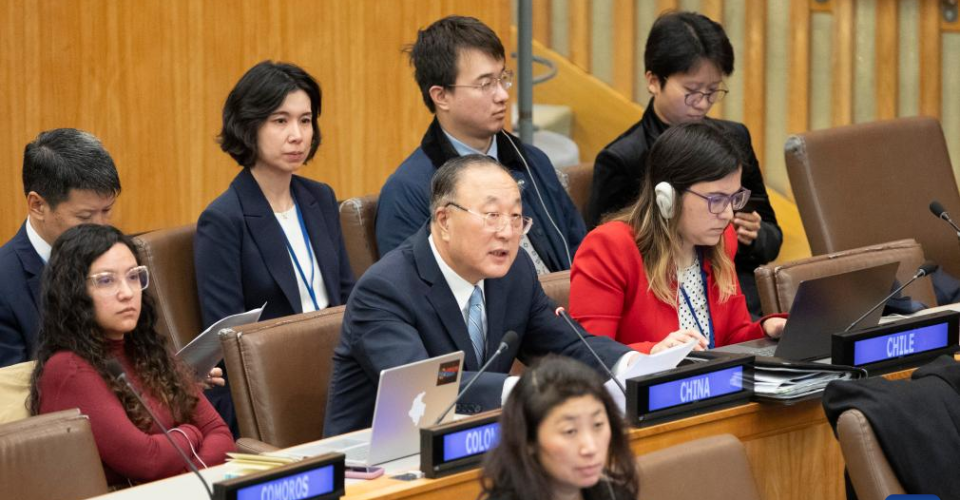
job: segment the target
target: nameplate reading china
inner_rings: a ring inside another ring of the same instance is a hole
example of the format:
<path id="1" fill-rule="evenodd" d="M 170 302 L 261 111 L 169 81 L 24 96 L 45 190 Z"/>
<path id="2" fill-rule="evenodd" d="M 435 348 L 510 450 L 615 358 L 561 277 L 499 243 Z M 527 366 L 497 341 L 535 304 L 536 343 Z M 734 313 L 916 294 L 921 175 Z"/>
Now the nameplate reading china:
<path id="1" fill-rule="evenodd" d="M 663 372 L 627 380 L 627 418 L 633 426 L 643 426 L 662 421 L 685 417 L 748 402 L 753 393 L 753 356 L 730 356 L 696 364 L 683 366 Z"/>
<path id="2" fill-rule="evenodd" d="M 917 366 L 935 357 L 945 354 L 951 354 L 959 350 L 958 341 L 960 337 L 960 312 L 950 311 L 927 315 L 922 315 L 864 330 L 835 334 L 832 339 L 832 363 L 864 368 L 873 373 Z"/>
<path id="3" fill-rule="evenodd" d="M 344 493 L 344 464 L 345 456 L 341 453 L 329 453 L 271 469 L 220 482 L 213 484 L 215 500 L 330 500 L 339 499 Z"/>
<path id="4" fill-rule="evenodd" d="M 484 454 L 499 443 L 500 435 L 499 410 L 481 414 L 468 418 L 431 427 L 421 428 L 421 470 L 427 478 L 441 477 L 478 466 Z"/>

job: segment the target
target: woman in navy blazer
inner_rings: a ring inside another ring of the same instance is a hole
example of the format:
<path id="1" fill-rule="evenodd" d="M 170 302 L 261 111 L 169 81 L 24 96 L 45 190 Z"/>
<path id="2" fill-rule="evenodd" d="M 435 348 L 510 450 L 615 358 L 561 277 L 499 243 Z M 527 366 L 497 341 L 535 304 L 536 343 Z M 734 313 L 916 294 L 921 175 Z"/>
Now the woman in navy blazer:
<path id="1" fill-rule="evenodd" d="M 321 92 L 316 80 L 296 65 L 264 61 L 251 68 L 240 80 L 227 98 L 223 111 L 223 127 L 219 139 L 221 147 L 243 167 L 228 189 L 209 205 L 199 218 L 195 243 L 196 272 L 204 327 L 226 316 L 266 305 L 261 320 L 316 310 L 345 303 L 354 283 L 342 236 L 335 193 L 328 185 L 294 175 L 315 153 L 321 140 L 317 121 L 321 106 Z"/>

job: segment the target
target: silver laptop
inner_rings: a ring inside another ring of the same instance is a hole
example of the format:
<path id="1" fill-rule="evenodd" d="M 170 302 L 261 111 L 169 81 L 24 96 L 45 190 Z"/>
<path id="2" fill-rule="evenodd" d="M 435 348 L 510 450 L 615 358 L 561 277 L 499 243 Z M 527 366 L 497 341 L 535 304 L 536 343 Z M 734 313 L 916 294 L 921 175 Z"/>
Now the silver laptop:
<path id="1" fill-rule="evenodd" d="M 419 428 L 432 425 L 443 411 L 455 401 L 459 388 L 464 355 L 462 351 L 452 353 L 381 371 L 371 428 L 291 450 L 291 455 L 314 456 L 330 452 L 345 453 L 347 464 L 351 466 L 368 466 L 380 464 L 419 453 L 420 439 Z M 444 420 L 449 421 L 454 418 L 451 411 Z"/>
<path id="2" fill-rule="evenodd" d="M 800 283 L 790 310 L 790 315 L 779 341 L 764 338 L 718 348 L 714 351 L 745 353 L 761 356 L 770 356 L 795 361 L 825 360 L 831 356 L 831 334 L 842 332 L 852 323 L 883 299 L 890 292 L 899 263 L 894 262 L 877 266 L 804 281 Z M 858 329 L 877 326 L 884 307 L 879 307 L 854 327 Z"/>

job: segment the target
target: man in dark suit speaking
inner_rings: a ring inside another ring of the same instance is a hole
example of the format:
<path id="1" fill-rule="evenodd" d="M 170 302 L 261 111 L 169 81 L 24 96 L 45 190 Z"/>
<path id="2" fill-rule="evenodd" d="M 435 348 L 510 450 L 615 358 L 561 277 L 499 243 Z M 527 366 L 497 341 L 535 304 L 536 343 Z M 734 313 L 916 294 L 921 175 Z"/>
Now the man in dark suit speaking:
<path id="1" fill-rule="evenodd" d="M 564 354 L 601 369 L 586 347 L 554 312 L 554 304 L 542 291 L 533 263 L 524 251 L 518 254 L 520 237 L 533 222 L 522 215 L 521 194 L 515 179 L 495 160 L 482 154 L 452 158 L 437 171 L 431 183 L 431 221 L 366 272 L 357 283 L 347 303 L 339 346 L 334 351 L 333 383 L 328 397 L 324 435 L 331 436 L 371 426 L 380 372 L 385 369 L 460 350 L 465 353 L 463 386 L 469 381 L 496 350 L 506 332 L 513 330 L 520 336 L 516 347 L 498 357 L 465 396 L 458 410 L 472 413 L 498 408 L 505 393 L 513 386 L 507 375 L 515 357 L 525 363 L 550 352 Z M 632 350 L 607 338 L 587 336 L 587 340 L 607 365 L 621 371 L 637 357 Z"/>

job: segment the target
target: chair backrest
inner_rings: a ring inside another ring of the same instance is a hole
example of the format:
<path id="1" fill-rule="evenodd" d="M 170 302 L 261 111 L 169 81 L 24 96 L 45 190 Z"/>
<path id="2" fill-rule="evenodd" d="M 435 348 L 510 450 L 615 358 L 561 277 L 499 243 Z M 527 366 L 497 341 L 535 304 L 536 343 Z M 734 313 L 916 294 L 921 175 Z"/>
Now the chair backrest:
<path id="1" fill-rule="evenodd" d="M 3 498 L 20 500 L 73 499 L 82 499 L 105 494 L 109 491 L 99 455 L 88 420 L 77 408 L 53 413 L 30 417 L 0 426 L 0 482 Z"/>
<path id="2" fill-rule="evenodd" d="M 744 447 L 738 439 L 730 433 L 696 440 L 637 457 L 640 480 L 640 499 L 675 500 L 761 500 L 759 495 Z"/>
<path id="3" fill-rule="evenodd" d="M 30 392 L 31 384 L 31 378 L 36 362 L 31 361 L 0 368 L 0 424 L 11 422 L 29 417 L 26 402 Z"/>
<path id="4" fill-rule="evenodd" d="M 220 333 L 227 369 L 230 376 L 230 386 L 241 436 L 256 439 L 281 448 L 292 446 L 322 438 L 328 390 L 331 378 L 333 349 L 338 344 L 344 305 L 319 311 L 284 317 L 225 330 Z"/>
<path id="5" fill-rule="evenodd" d="M 171 341 L 175 349 L 180 349 L 202 332 L 202 324 L 194 261 L 194 236 L 196 232 L 196 223 L 184 226 L 148 232 L 134 237 L 140 248 L 141 258 L 150 271 L 150 284 L 146 291 L 154 300 L 157 307 L 157 330 L 167 336 Z"/>
<path id="6" fill-rule="evenodd" d="M 593 172 L 594 168 L 593 163 L 584 163 L 564 168 L 561 171 L 566 174 L 568 180 L 567 191 L 580 214 L 583 214 L 590 195 L 593 178 Z"/>
<path id="7" fill-rule="evenodd" d="M 569 310 L 570 280 L 570 270 L 540 275 L 539 279 L 545 294 L 556 302 L 557 305 Z"/>
<path id="8" fill-rule="evenodd" d="M 379 260 L 380 256 L 377 245 L 375 227 L 378 199 L 378 194 L 373 194 L 349 199 L 341 203 L 339 207 L 341 227 L 346 248 L 354 276 L 357 280 L 371 266 Z"/>
<path id="9" fill-rule="evenodd" d="M 812 279 L 894 262 L 901 262 L 897 272 L 897 278 L 902 284 L 910 279 L 924 261 L 924 249 L 915 241 L 911 239 L 897 241 L 812 257 L 774 266 L 761 266 L 754 270 L 763 313 L 767 314 L 789 312 L 800 283 L 805 280 Z M 902 293 L 929 306 L 937 306 L 936 299 L 930 278 L 926 277 L 916 281 L 905 289 Z"/>
<path id="10" fill-rule="evenodd" d="M 859 500 L 883 500 L 893 494 L 906 494 L 885 455 L 869 422 L 863 413 L 855 409 L 850 409 L 841 414 L 837 423 L 837 435 L 848 473 Z"/>
<path id="11" fill-rule="evenodd" d="M 936 261 L 954 276 L 960 276 L 960 263 L 957 236 L 944 222 L 935 220 L 927 207 L 932 200 L 939 200 L 951 214 L 960 214 L 960 197 L 941 126 L 937 120 L 925 116 L 860 124 L 808 132 L 788 138 L 785 145 L 786 166 L 813 255 L 823 254 L 905 238 L 914 238 L 922 245 L 928 257 Z"/>

